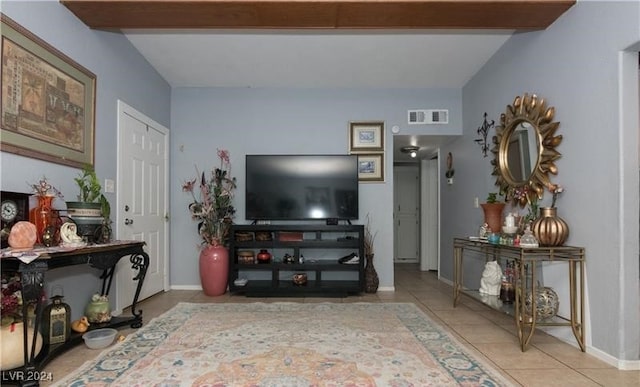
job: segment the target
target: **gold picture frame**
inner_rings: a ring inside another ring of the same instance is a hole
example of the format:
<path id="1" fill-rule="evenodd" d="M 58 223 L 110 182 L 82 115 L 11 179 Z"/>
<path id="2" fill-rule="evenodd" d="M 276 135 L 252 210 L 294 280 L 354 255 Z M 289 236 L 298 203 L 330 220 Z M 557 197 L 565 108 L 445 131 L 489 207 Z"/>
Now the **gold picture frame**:
<path id="1" fill-rule="evenodd" d="M 371 154 L 358 154 L 358 179 L 362 182 L 384 182 L 384 153 L 373 153 Z"/>
<path id="2" fill-rule="evenodd" d="M 96 78 L 94 74 L 5 15 L 0 13 L 1 29 L 1 74 L 2 78 L 0 128 L 0 150 L 7 152 L 79 168 L 94 164 L 95 130 L 95 100 Z"/>
<path id="3" fill-rule="evenodd" d="M 361 152 L 365 153 L 372 152 L 384 152 L 384 122 L 374 121 L 376 122 L 351 122 L 349 129 L 349 148 L 351 153 L 356 153 Z"/>

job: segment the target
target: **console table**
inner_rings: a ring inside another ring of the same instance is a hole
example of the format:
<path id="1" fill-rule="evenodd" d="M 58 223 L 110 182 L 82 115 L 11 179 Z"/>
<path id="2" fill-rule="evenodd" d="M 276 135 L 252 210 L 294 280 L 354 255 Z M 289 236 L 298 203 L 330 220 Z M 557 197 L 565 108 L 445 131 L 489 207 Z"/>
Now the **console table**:
<path id="1" fill-rule="evenodd" d="M 110 289 L 116 266 L 121 258 L 128 256 L 133 269 L 138 271 L 133 280 L 138 282 L 131 306 L 131 316 L 121 316 L 113 317 L 109 322 L 100 324 L 91 324 L 90 329 L 110 327 L 114 328 L 128 325 L 134 328 L 142 327 L 142 310 L 137 310 L 136 306 L 149 264 L 149 256 L 144 250 L 145 241 L 115 241 L 107 244 L 91 245 L 71 250 L 58 247 L 36 249 L 32 251 L 39 254 L 38 258 L 26 264 L 15 257 L 3 255 L 1 268 L 2 272 L 19 272 L 21 276 L 24 326 L 27 327 L 26 304 L 31 303 L 35 304 L 35 321 L 33 327 L 37 332 L 40 328 L 43 308 L 42 295 L 45 279 L 45 273 L 51 269 L 77 265 L 85 265 L 102 271 L 100 278 L 102 282 L 101 294 L 108 295 Z M 2 384 L 16 384 L 24 386 L 38 386 L 42 375 L 41 370 L 49 361 L 76 345 L 82 343 L 82 334 L 73 332 L 67 342 L 49 345 L 44 344 L 40 353 L 27 356 L 28 351 L 25 350 L 25 362 L 23 366 L 13 370 L 2 371 Z M 27 340 L 25 328 L 24 333 L 24 340 L 25 348 L 35 344 Z"/>
<path id="2" fill-rule="evenodd" d="M 514 316 L 522 352 L 526 350 L 537 326 L 570 326 L 581 350 L 585 352 L 584 311 L 584 274 L 585 252 L 584 248 L 567 246 L 528 248 L 524 247 L 494 244 L 479 240 L 471 240 L 467 238 L 454 238 L 453 244 L 454 250 L 454 267 L 453 306 L 457 306 L 461 293 L 466 294 L 488 305 L 493 308 Z M 515 284 L 516 294 L 514 304 L 501 304 L 496 296 L 481 295 L 478 290 L 466 289 L 463 285 L 463 268 L 465 256 L 486 261 L 508 259 L 516 261 L 519 272 L 519 281 Z M 536 276 L 536 265 L 543 262 L 563 262 L 568 264 L 569 296 L 570 315 L 566 317 L 557 316 L 537 322 L 536 309 L 536 297 L 531 297 L 532 301 L 528 313 L 524 303 L 528 292 L 536 294 L 537 281 Z M 527 277 L 525 273 L 525 265 L 531 274 Z M 466 254 L 474 251 L 477 254 Z"/>

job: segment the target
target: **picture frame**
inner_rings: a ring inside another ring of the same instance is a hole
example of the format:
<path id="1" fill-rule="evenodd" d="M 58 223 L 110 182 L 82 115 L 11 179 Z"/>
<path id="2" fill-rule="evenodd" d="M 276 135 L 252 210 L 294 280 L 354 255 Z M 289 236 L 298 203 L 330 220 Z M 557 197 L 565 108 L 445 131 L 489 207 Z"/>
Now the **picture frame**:
<path id="1" fill-rule="evenodd" d="M 358 179 L 362 182 L 384 182 L 384 153 L 373 153 L 371 154 L 358 154 Z"/>
<path id="2" fill-rule="evenodd" d="M 94 164 L 95 142 L 95 111 L 96 77 L 93 73 L 76 62 L 5 15 L 0 13 L 1 33 L 1 72 L 2 82 L 0 114 L 0 150 L 24 156 L 79 168 Z"/>
<path id="3" fill-rule="evenodd" d="M 351 122 L 349 128 L 349 148 L 351 153 L 355 153 L 362 152 L 366 153 L 375 152 L 384 152 L 384 122 L 371 122 Z"/>

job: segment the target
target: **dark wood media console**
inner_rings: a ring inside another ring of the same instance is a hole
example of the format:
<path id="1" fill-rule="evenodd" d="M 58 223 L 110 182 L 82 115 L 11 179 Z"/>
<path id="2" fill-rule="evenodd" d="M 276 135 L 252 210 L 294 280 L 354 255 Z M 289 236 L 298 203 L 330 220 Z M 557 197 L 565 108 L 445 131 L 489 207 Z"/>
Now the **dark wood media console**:
<path id="1" fill-rule="evenodd" d="M 231 293 L 249 296 L 270 296 L 293 297 L 318 296 L 341 297 L 361 293 L 364 289 L 364 226 L 360 225 L 233 225 L 231 229 L 229 276 L 229 288 Z M 258 263 L 257 259 L 249 262 L 238 260 L 239 253 L 253 252 L 256 258 L 260 250 L 267 250 L 272 256 L 270 263 Z M 357 264 L 340 264 L 339 259 L 350 254 L 356 254 L 360 259 Z M 305 285 L 295 285 L 292 279 L 293 274 L 306 274 L 308 279 Z M 294 263 L 285 263 L 283 257 L 287 254 L 293 258 Z M 235 282 L 240 278 L 248 279 L 245 285 L 240 285 Z M 302 255 L 304 262 L 299 262 Z"/>

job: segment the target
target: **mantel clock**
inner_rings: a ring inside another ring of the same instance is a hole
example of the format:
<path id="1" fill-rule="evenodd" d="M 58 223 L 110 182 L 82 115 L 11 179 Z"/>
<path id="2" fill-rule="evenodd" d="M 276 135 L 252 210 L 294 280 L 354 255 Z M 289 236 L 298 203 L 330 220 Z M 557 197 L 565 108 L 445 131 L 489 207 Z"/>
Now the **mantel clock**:
<path id="1" fill-rule="evenodd" d="M 31 194 L 6 191 L 0 191 L 0 213 L 1 229 L 0 233 L 1 237 L 1 247 L 5 249 L 8 245 L 8 239 L 9 233 L 14 224 L 20 221 L 29 221 L 29 198 Z"/>

